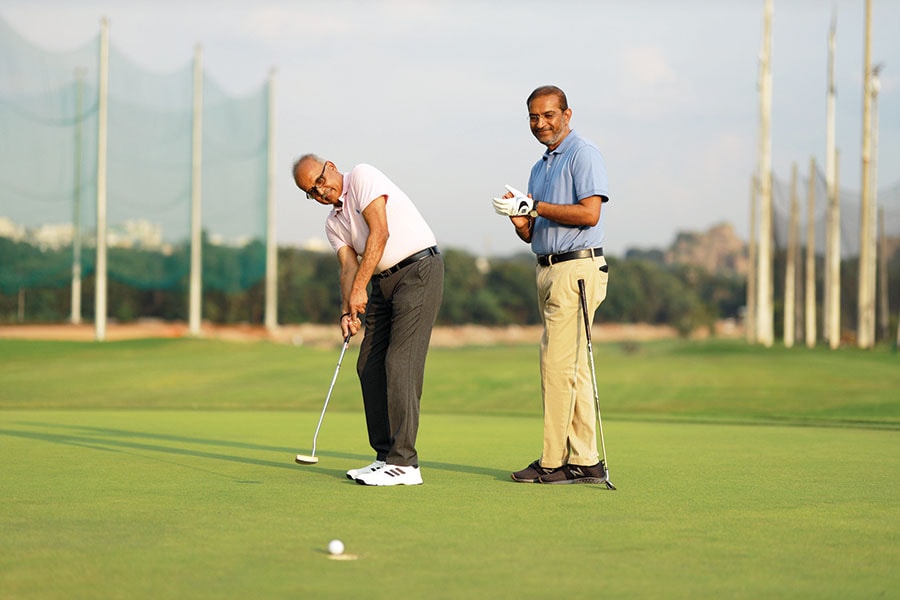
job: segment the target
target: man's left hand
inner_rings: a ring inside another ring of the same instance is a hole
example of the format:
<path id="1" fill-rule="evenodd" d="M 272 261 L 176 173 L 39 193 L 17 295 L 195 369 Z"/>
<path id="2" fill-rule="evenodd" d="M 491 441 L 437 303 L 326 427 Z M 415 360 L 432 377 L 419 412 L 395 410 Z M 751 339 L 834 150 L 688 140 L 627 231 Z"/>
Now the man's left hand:
<path id="1" fill-rule="evenodd" d="M 534 203 L 533 199 L 520 193 L 516 195 L 510 193 L 501 198 L 493 198 L 492 202 L 494 209 L 497 214 L 511 217 L 516 216 L 526 216 L 532 210 Z"/>

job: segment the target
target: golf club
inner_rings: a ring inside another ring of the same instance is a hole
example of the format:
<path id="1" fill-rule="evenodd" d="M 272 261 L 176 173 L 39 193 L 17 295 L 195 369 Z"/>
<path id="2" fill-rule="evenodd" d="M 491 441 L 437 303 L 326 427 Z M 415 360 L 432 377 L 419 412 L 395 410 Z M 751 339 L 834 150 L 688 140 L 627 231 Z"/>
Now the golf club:
<path id="1" fill-rule="evenodd" d="M 593 386 L 593 392 L 596 410 L 601 446 L 602 455 L 601 466 L 606 473 L 607 478 L 605 482 L 606 487 L 611 490 L 616 490 L 616 488 L 609 479 L 609 474 L 603 433 L 598 391 L 592 347 L 591 329 L 586 296 L 585 283 L 584 279 L 579 279 L 578 283 L 585 328 L 588 354 Z"/>
<path id="2" fill-rule="evenodd" d="M 345 337 L 338 362 L 331 382 L 313 438 L 312 451 L 310 455 L 296 454 L 295 463 L 306 465 L 318 463 L 318 457 L 316 457 L 316 449 L 317 439 L 328 404 L 333 389 L 337 378 L 344 355 L 348 347 L 351 336 L 349 334 Z"/>

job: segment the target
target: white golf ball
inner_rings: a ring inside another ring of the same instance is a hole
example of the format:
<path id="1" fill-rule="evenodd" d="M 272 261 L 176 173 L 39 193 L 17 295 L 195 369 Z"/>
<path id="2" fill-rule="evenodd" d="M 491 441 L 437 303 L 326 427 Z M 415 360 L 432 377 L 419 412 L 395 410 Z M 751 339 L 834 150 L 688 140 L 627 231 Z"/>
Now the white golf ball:
<path id="1" fill-rule="evenodd" d="M 344 551 L 344 545 L 342 541 L 336 539 L 329 542 L 328 546 L 328 550 L 331 555 L 341 555 Z"/>

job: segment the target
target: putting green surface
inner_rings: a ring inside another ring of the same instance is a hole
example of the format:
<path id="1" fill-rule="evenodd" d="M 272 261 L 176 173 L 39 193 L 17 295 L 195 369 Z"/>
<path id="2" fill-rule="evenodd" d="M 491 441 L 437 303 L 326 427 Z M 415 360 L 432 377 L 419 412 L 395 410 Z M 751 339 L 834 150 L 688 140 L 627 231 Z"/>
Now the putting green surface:
<path id="1" fill-rule="evenodd" d="M 900 434 L 896 356 L 887 353 L 766 351 L 732 344 L 647 345 L 634 355 L 612 346 L 596 347 L 609 467 L 617 492 L 590 485 L 545 486 L 512 482 L 508 476 L 539 456 L 542 423 L 536 393 L 536 348 L 513 347 L 436 350 L 430 355 L 418 448 L 425 485 L 405 488 L 369 488 L 345 479 L 345 471 L 371 462 L 353 369 L 355 357 L 348 353 L 318 440 L 318 465 L 295 465 L 295 453 L 308 453 L 338 352 L 260 344 L 152 340 L 138 343 L 94 344 L 0 342 L 0 537 L 0 599 L 169 598 L 866 598 L 895 596 L 900 588 Z M 330 539 L 341 539 L 351 560 L 331 560 L 326 549 Z"/>
<path id="2" fill-rule="evenodd" d="M 423 418 L 419 442 L 425 486 L 404 488 L 368 488 L 345 479 L 344 470 L 370 462 L 362 416 L 343 412 L 328 415 L 319 440 L 318 465 L 294 465 L 294 453 L 305 450 L 318 415 L 274 412 L 114 411 L 13 411 L 0 412 L 0 442 L 4 449 L 2 530 L 6 550 L 0 558 L 0 589 L 4 598 L 341 598 L 593 597 L 606 588 L 611 596 L 659 598 L 766 597 L 867 598 L 888 596 L 900 589 L 897 506 L 900 439 L 894 431 L 608 421 L 606 433 L 614 492 L 588 485 L 546 486 L 512 483 L 508 474 L 536 458 L 541 422 L 535 418 L 442 415 Z M 356 560 L 332 561 L 325 550 L 330 539 L 341 539 Z"/>

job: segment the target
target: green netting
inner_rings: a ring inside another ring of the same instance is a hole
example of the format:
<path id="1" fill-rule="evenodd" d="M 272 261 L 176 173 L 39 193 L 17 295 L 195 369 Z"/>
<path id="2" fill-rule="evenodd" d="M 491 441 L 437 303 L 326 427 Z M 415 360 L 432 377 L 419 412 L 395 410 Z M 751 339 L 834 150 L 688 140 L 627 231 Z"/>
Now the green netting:
<path id="1" fill-rule="evenodd" d="M 855 257 L 859 255 L 860 238 L 860 218 L 861 200 L 860 193 L 842 187 L 839 192 L 841 252 L 843 258 Z M 791 220 L 792 186 L 791 181 L 773 177 L 772 195 L 773 229 L 773 237 L 776 247 L 783 249 L 787 247 Z M 814 196 L 814 212 L 815 250 L 817 255 L 824 255 L 826 246 L 827 211 L 828 205 L 825 175 L 817 168 L 813 176 Z M 883 209 L 885 236 L 889 238 L 900 238 L 900 181 L 879 190 L 875 196 L 878 207 Z M 809 174 L 798 176 L 797 189 L 798 211 L 798 226 L 800 233 L 801 246 L 806 247 L 809 188 Z"/>
<path id="2" fill-rule="evenodd" d="M 111 45 L 109 59 L 108 178 L 108 275 L 110 279 L 145 289 L 175 289 L 185 287 L 190 268 L 189 255 L 191 188 L 192 71 L 190 63 L 172 73 L 155 73 L 142 69 Z"/>
<path id="3" fill-rule="evenodd" d="M 203 148 L 203 224 L 207 242 L 204 246 L 203 261 L 204 287 L 226 292 L 245 290 L 260 282 L 265 275 L 267 161 L 268 155 L 268 88 L 264 87 L 243 97 L 231 97 L 213 80 L 207 76 L 204 81 Z"/>
<path id="4" fill-rule="evenodd" d="M 0 294 L 12 295 L 23 289 L 70 286 L 75 262 L 86 279 L 93 273 L 96 256 L 96 221 L 100 35 L 79 49 L 56 53 L 37 48 L 0 20 L 0 284 Z M 139 290 L 157 290 L 183 295 L 186 304 L 190 267 L 194 70 L 192 57 L 187 57 L 184 66 L 170 73 L 157 73 L 138 65 L 116 48 L 113 34 L 109 50 L 107 201 L 108 278 Z M 230 293 L 245 291 L 259 284 L 265 275 L 268 100 L 267 85 L 237 97 L 204 74 L 203 81 L 201 190 L 202 194 L 202 289 Z M 82 292 L 88 299 L 95 291 L 87 284 Z M 115 314 L 114 298 L 110 298 L 110 314 Z"/>
<path id="5" fill-rule="evenodd" d="M 71 282 L 74 232 L 84 224 L 86 204 L 96 197 L 96 132 L 98 37 L 78 49 L 63 53 L 48 52 L 33 46 L 0 19 L 0 243 L 0 293 L 14 293 L 23 288 L 64 286 Z"/>

